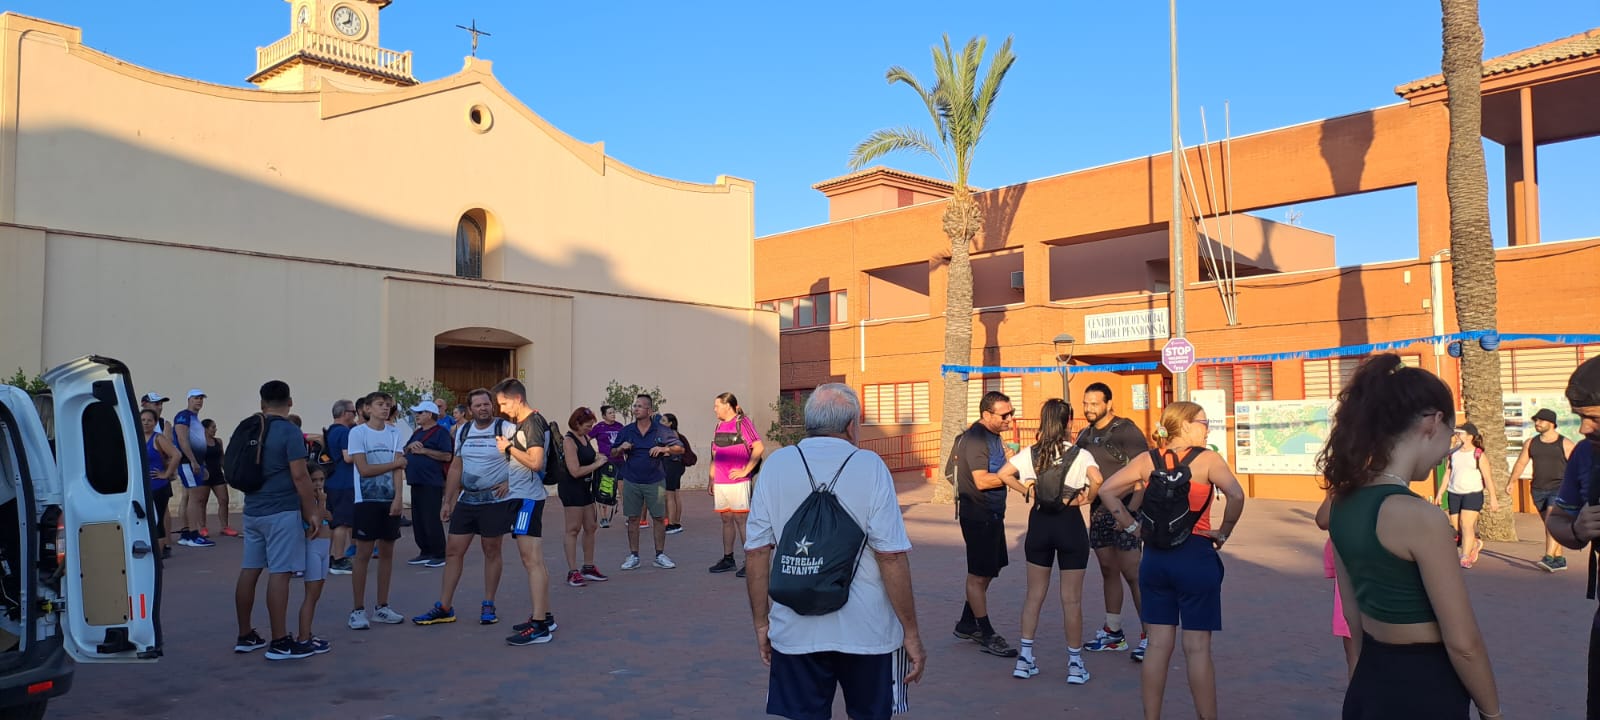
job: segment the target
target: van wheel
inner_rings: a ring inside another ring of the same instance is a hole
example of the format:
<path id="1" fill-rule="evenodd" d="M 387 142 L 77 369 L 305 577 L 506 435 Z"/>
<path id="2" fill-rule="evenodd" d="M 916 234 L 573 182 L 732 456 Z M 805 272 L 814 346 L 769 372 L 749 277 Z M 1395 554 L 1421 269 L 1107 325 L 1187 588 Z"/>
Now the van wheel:
<path id="1" fill-rule="evenodd" d="M 34 703 L 0 709 L 0 720 L 40 720 L 44 717 L 48 701 L 41 700 Z"/>

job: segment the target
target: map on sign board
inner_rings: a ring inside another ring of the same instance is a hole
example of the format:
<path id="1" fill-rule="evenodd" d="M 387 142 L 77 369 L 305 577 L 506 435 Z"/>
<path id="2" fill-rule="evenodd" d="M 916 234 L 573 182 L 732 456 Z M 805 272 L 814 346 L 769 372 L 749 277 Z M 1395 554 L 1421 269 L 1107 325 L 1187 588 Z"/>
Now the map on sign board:
<path id="1" fill-rule="evenodd" d="M 1570 405 L 1562 392 L 1541 394 L 1503 394 L 1503 411 L 1507 445 L 1508 464 L 1514 465 L 1524 442 L 1537 434 L 1533 427 L 1533 415 L 1540 410 L 1548 408 L 1557 414 L 1557 430 L 1566 438 L 1575 442 L 1582 438 L 1579 428 L 1581 421 L 1570 409 Z M 1531 461 L 1523 474 L 1523 478 L 1531 478 L 1532 466 Z"/>
<path id="2" fill-rule="evenodd" d="M 1207 439 L 1208 448 L 1218 453 L 1231 464 L 1230 451 L 1227 441 L 1227 429 L 1224 421 L 1226 408 L 1224 391 L 1219 389 L 1196 389 L 1189 392 L 1189 399 L 1203 408 L 1209 421 Z"/>
<path id="3" fill-rule="evenodd" d="M 1240 402 L 1235 404 L 1235 441 L 1236 471 L 1243 473 L 1302 475 L 1316 475 L 1315 459 L 1327 440 L 1334 401 L 1326 399 L 1305 400 Z"/>

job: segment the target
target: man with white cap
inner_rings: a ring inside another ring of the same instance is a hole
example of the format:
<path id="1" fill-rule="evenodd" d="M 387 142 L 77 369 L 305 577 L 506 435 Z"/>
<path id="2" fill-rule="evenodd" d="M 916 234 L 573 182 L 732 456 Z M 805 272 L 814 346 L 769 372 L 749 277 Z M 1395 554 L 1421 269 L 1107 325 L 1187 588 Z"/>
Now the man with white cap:
<path id="1" fill-rule="evenodd" d="M 169 398 L 158 393 L 151 392 L 140 396 L 140 410 L 152 410 L 156 415 L 156 423 L 155 432 L 166 436 L 168 427 L 162 415 L 164 404 L 169 401 Z"/>
<path id="2" fill-rule="evenodd" d="M 177 475 L 185 489 L 183 508 L 183 526 L 178 544 L 193 547 L 211 547 L 216 544 L 205 535 L 205 499 L 211 491 L 206 485 L 206 474 L 204 459 L 207 442 L 200 413 L 207 395 L 196 387 L 188 392 L 186 409 L 178 413 L 173 422 L 172 441 L 181 454 Z"/>
<path id="3" fill-rule="evenodd" d="M 415 417 L 417 426 L 405 448 L 407 463 L 406 480 L 410 487 L 413 523 L 413 536 L 420 553 L 407 564 L 438 568 L 445 566 L 446 546 L 444 529 L 440 514 L 445 486 L 445 470 L 454 458 L 453 442 L 449 430 L 439 423 L 441 411 L 432 400 L 425 400 L 410 408 Z"/>

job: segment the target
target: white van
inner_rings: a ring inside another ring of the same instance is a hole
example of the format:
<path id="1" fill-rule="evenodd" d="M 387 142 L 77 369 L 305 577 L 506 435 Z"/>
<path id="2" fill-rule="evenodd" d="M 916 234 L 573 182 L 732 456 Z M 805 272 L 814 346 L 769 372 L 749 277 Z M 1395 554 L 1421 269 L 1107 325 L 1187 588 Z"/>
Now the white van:
<path id="1" fill-rule="evenodd" d="M 0 718 L 42 718 L 48 700 L 69 691 L 76 662 L 155 662 L 161 655 L 160 597 L 162 568 L 152 541 L 152 505 L 146 496 L 144 452 L 135 393 L 127 367 L 114 359 L 89 356 L 56 367 L 42 377 L 51 389 L 48 395 L 32 396 L 21 389 L 0 384 Z M 41 415 L 53 423 L 53 440 Z"/>

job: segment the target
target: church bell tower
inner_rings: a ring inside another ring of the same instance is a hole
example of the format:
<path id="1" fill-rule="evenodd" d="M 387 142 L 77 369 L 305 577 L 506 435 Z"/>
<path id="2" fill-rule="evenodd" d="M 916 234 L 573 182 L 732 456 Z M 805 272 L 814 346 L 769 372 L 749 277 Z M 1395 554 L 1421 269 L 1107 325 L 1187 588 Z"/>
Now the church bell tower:
<path id="1" fill-rule="evenodd" d="M 393 0 L 285 0 L 290 6 L 291 27 L 287 35 L 271 45 L 257 49 L 257 70 L 248 80 L 264 90 L 283 91 L 315 90 L 324 83 L 349 89 L 384 89 L 418 84 L 411 72 L 412 54 L 385 49 L 378 45 L 380 12 Z"/>

